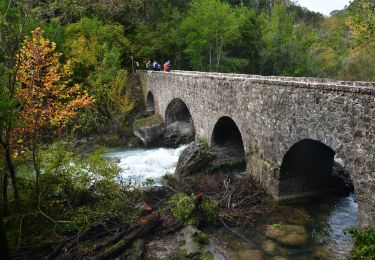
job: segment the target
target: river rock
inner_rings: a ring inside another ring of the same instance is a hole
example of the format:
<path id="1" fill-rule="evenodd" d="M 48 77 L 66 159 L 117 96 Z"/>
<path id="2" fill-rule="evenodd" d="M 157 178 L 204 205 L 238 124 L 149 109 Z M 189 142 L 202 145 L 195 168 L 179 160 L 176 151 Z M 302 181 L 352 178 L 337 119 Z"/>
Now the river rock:
<path id="1" fill-rule="evenodd" d="M 163 120 L 161 116 L 159 115 L 152 115 L 152 116 L 144 118 L 139 119 L 135 121 L 133 127 L 133 131 L 134 135 L 141 139 L 145 146 L 162 143 L 163 139 L 163 136 L 165 132 L 165 125 Z"/>
<path id="2" fill-rule="evenodd" d="M 309 214 L 306 210 L 302 209 L 298 209 L 290 208 L 290 210 L 288 210 L 286 215 L 285 216 L 285 221 L 288 223 L 296 225 L 306 225 L 311 219 Z"/>
<path id="3" fill-rule="evenodd" d="M 207 164 L 213 160 L 215 156 L 210 150 L 210 149 L 202 144 L 197 142 L 193 142 L 182 152 L 180 156 L 176 167 L 175 174 L 182 176 L 189 176 L 193 174 L 202 168 Z"/>
<path id="4" fill-rule="evenodd" d="M 265 230 L 265 236 L 267 237 L 275 240 L 282 244 L 292 246 L 301 246 L 307 243 L 308 239 L 309 239 L 309 235 L 305 228 L 303 226 L 293 225 L 266 225 Z"/>
<path id="5" fill-rule="evenodd" d="M 287 260 L 289 259 L 283 256 L 275 256 L 270 259 L 272 260 Z"/>
<path id="6" fill-rule="evenodd" d="M 262 247 L 265 253 L 272 256 L 278 253 L 279 249 L 278 244 L 271 240 L 266 240 L 262 242 Z"/>
<path id="7" fill-rule="evenodd" d="M 177 121 L 175 122 L 170 124 L 166 126 L 164 137 L 165 145 L 175 147 L 181 144 L 185 144 L 190 142 L 193 140 L 194 136 L 194 127 L 191 121 Z"/>
<path id="8" fill-rule="evenodd" d="M 324 260 L 328 260 L 333 258 L 329 251 L 328 250 L 328 249 L 322 246 L 317 247 L 314 251 L 314 256 L 318 258 L 319 259 Z"/>
<path id="9" fill-rule="evenodd" d="M 228 260 L 232 259 L 228 251 L 220 245 L 218 241 L 211 237 L 208 237 L 209 241 L 206 245 L 203 246 L 198 244 L 194 239 L 195 236 L 200 235 L 205 235 L 200 230 L 192 226 L 187 226 L 182 229 L 174 234 L 170 234 L 163 238 L 150 241 L 146 246 L 145 259 L 179 259 L 182 252 L 188 256 L 192 256 L 201 253 L 205 253 L 210 252 L 215 260 Z"/>
<path id="10" fill-rule="evenodd" d="M 234 257 L 232 257 L 236 260 L 263 260 L 263 255 L 262 251 L 258 250 L 241 249 L 234 253 Z"/>

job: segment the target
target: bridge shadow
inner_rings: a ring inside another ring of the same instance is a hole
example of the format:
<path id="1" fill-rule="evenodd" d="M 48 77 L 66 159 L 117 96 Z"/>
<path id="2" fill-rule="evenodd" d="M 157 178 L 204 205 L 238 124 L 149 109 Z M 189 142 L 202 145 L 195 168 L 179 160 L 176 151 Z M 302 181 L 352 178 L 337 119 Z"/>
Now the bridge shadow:
<path id="1" fill-rule="evenodd" d="M 183 143 L 187 143 L 193 140 L 195 135 L 195 129 L 193 120 L 189 109 L 185 103 L 181 99 L 177 98 L 171 101 L 167 107 L 165 114 L 165 121 L 166 125 L 165 138 L 167 145 L 175 146 Z"/>
<path id="2" fill-rule="evenodd" d="M 335 151 L 331 148 L 323 143 L 312 139 L 303 139 L 295 144 L 288 150 L 283 159 L 280 170 L 279 185 L 279 189 L 278 193 L 280 199 L 288 199 L 296 197 L 307 197 L 318 196 L 323 194 L 335 192 L 346 193 L 353 191 L 353 186 L 349 175 L 344 168 L 343 161 L 337 157 L 335 160 Z"/>
<path id="3" fill-rule="evenodd" d="M 218 166 L 225 165 L 230 165 L 242 163 L 244 167 L 242 170 L 245 170 L 246 165 L 244 146 L 242 136 L 238 127 L 234 121 L 230 117 L 224 116 L 219 119 L 215 125 L 213 131 L 211 141 L 212 150 L 215 152 L 216 156 L 214 163 L 214 165 Z"/>
<path id="4" fill-rule="evenodd" d="M 150 90 L 147 94 L 146 105 L 146 111 L 151 114 L 154 114 L 155 112 L 155 104 L 154 97 L 151 91 Z"/>

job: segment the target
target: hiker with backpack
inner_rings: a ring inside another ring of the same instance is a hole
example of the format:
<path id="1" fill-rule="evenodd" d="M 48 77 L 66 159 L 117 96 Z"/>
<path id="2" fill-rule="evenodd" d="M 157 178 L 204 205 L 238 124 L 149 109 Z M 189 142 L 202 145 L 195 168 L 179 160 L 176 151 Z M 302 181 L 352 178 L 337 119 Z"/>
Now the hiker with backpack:
<path id="1" fill-rule="evenodd" d="M 171 70 L 171 63 L 169 59 L 164 65 L 164 72 L 170 72 Z"/>
<path id="2" fill-rule="evenodd" d="M 153 64 L 152 67 L 153 65 L 153 70 L 156 71 L 160 71 L 161 69 L 161 67 L 159 63 L 155 60 L 154 60 Z"/>

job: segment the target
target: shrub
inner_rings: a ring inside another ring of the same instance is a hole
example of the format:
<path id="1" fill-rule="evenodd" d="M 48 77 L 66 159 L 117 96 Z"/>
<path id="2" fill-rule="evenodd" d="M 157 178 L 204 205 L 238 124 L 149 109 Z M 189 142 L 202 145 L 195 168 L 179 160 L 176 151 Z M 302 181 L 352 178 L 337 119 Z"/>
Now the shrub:
<path id="1" fill-rule="evenodd" d="M 208 223 L 215 223 L 218 218 L 219 207 L 219 203 L 217 201 L 213 200 L 204 200 L 201 205 L 201 209 L 204 216 L 205 221 Z"/>
<path id="2" fill-rule="evenodd" d="M 370 257 L 372 259 L 371 257 L 375 257 L 375 230 L 371 228 L 366 228 L 362 229 L 358 228 L 351 228 L 343 231 L 346 234 L 350 234 L 354 240 L 355 244 L 355 247 L 352 253 L 352 258 L 355 259 L 360 259 L 363 257 Z"/>
<path id="3" fill-rule="evenodd" d="M 185 224 L 198 225 L 195 212 L 195 195 L 192 194 L 191 196 L 188 195 L 183 193 L 179 193 L 177 194 L 172 196 L 168 202 L 168 204 L 173 215 L 177 220 Z"/>
<path id="4" fill-rule="evenodd" d="M 185 224 L 198 225 L 204 223 L 212 223 L 217 220 L 218 216 L 219 203 L 213 200 L 205 199 L 199 202 L 194 194 L 188 195 L 183 193 L 179 193 L 172 196 L 168 202 L 169 207 L 174 217 L 179 221 Z"/>

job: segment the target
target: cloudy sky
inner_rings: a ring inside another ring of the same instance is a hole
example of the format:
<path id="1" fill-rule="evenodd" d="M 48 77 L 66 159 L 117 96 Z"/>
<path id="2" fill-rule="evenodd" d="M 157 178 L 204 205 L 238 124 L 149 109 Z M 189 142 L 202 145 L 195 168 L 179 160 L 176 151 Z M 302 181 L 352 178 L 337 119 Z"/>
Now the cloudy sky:
<path id="1" fill-rule="evenodd" d="M 334 10 L 340 10 L 344 8 L 349 2 L 349 0 L 298 0 L 298 3 L 302 6 L 307 8 L 312 11 L 323 13 L 325 15 L 329 15 L 330 12 Z"/>

